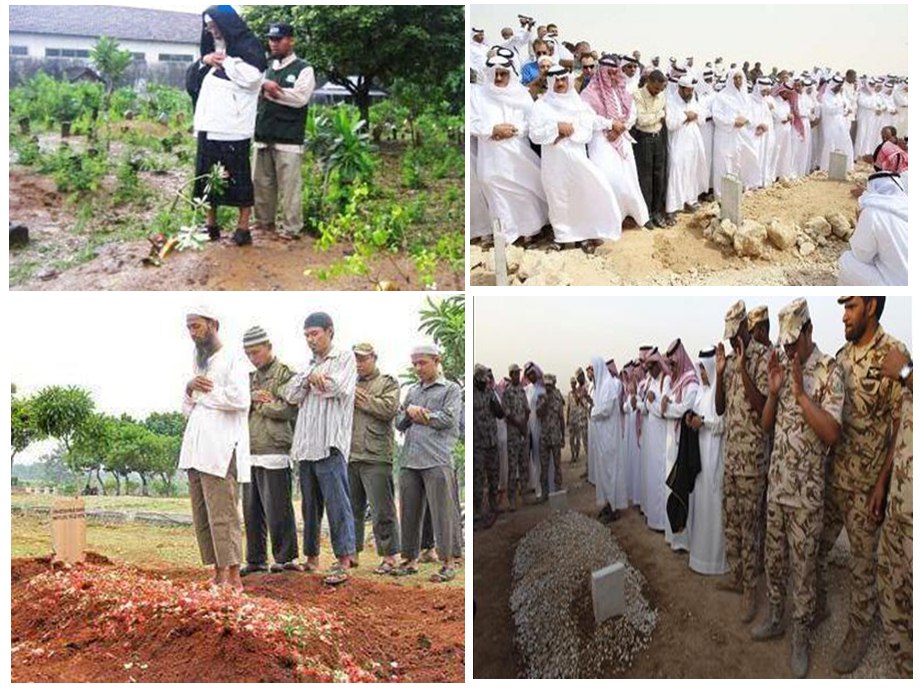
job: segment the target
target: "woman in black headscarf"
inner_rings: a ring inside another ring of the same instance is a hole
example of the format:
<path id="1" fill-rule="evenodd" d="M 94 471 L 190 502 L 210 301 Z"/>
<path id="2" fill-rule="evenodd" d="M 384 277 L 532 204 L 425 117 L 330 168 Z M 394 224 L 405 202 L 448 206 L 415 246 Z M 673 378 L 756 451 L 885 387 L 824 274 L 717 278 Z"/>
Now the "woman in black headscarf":
<path id="1" fill-rule="evenodd" d="M 190 67 L 187 77 L 187 87 L 195 105 L 194 127 L 198 138 L 195 197 L 204 197 L 208 176 L 216 164 L 222 167 L 226 185 L 220 195 L 211 189 L 206 196 L 209 204 L 207 229 L 212 240 L 220 239 L 220 229 L 217 223 L 217 208 L 220 204 L 240 208 L 239 221 L 232 240 L 238 245 L 252 244 L 249 221 L 254 199 L 250 161 L 250 145 L 254 131 L 258 98 L 267 63 L 264 50 L 254 34 L 229 5 L 210 6 L 203 14 L 203 29 L 200 47 L 202 58 Z"/>

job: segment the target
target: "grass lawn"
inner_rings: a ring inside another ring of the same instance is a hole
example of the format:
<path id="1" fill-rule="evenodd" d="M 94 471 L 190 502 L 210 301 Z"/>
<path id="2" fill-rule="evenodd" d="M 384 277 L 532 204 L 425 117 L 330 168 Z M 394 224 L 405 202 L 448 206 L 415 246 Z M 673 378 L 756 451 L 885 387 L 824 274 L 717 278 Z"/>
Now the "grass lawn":
<path id="1" fill-rule="evenodd" d="M 162 527 L 137 523 L 107 525 L 87 522 L 87 548 L 114 561 L 134 564 L 145 569 L 193 568 L 201 566 L 196 540 L 192 527 Z M 45 556 L 51 552 L 50 520 L 45 516 L 15 514 L 11 515 L 11 558 Z M 354 576 L 379 581 L 384 578 L 372 573 L 379 561 L 371 542 L 365 547 L 359 567 L 351 571 Z M 418 575 L 401 578 L 386 577 L 384 581 L 402 585 L 442 586 L 428 584 L 428 577 L 437 570 L 437 564 L 423 564 Z M 135 498 L 138 502 L 147 501 L 155 503 L 172 502 L 178 513 L 183 502 L 187 507 L 188 499 L 145 499 L 138 497 L 120 497 L 125 500 Z M 324 538 L 321 549 L 321 565 L 324 569 L 332 563 L 331 545 Z M 113 509 L 113 504 L 105 501 L 118 501 L 119 497 L 87 497 L 88 506 L 95 500 L 98 506 Z M 463 568 L 448 586 L 462 588 L 464 584 Z M 49 506 L 52 496 L 27 496 L 31 498 L 46 498 Z M 14 504 L 22 496 L 13 496 Z M 149 510 L 149 507 L 133 508 L 137 510 Z"/>
<path id="2" fill-rule="evenodd" d="M 181 514 L 191 515 L 191 509 L 188 497 L 167 498 L 163 497 L 117 496 L 83 496 L 87 509 L 100 509 L 133 512 L 151 512 Z M 45 506 L 50 508 L 57 495 L 18 493 L 11 495 L 11 506 L 16 507 L 28 507 Z"/>

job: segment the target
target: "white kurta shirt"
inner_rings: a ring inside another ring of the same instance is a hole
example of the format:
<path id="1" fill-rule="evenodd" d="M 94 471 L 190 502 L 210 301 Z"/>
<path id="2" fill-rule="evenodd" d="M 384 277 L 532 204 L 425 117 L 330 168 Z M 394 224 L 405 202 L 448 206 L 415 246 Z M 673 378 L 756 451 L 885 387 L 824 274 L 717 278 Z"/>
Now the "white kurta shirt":
<path id="1" fill-rule="evenodd" d="M 703 109 L 695 97 L 691 97 L 690 102 L 684 102 L 679 93 L 667 102 L 666 123 L 668 130 L 668 179 L 665 210 L 669 213 L 680 211 L 685 204 L 694 204 L 699 196 L 708 190 L 709 180 L 709 167 L 702 132 L 700 125 Z M 687 113 L 694 113 L 698 117 L 691 121 L 687 121 Z"/>
<path id="2" fill-rule="evenodd" d="M 249 377 L 250 365 L 237 353 L 233 353 L 222 346 L 208 361 L 204 369 L 194 364 L 194 376 L 205 376 L 213 382 L 213 388 L 208 394 L 197 390 L 183 399 L 183 413 L 188 418 L 180 452 L 179 469 L 185 470 L 194 469 L 203 473 L 221 477 L 226 476 L 235 450 L 238 482 L 248 482 L 250 475 L 250 461 L 248 416 L 251 403 Z"/>

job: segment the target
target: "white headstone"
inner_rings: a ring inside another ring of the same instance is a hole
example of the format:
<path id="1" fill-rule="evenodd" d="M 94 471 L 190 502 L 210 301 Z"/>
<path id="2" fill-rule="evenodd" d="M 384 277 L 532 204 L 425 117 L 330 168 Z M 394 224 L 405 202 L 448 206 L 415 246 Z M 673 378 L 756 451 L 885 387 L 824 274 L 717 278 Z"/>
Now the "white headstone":
<path id="1" fill-rule="evenodd" d="M 548 497 L 550 510 L 554 512 L 564 512 L 568 510 L 567 493 L 566 489 L 554 492 L 550 492 Z"/>
<path id="2" fill-rule="evenodd" d="M 508 286 L 508 281 L 507 266 L 505 252 L 505 240 L 500 221 L 496 218 L 492 224 L 493 239 L 494 245 L 494 257 L 496 280 L 496 286 Z"/>
<path id="3" fill-rule="evenodd" d="M 591 584 L 592 590 L 593 606 L 596 624 L 600 624 L 609 618 L 623 614 L 625 610 L 625 569 L 622 562 L 618 562 L 593 572 Z"/>
<path id="4" fill-rule="evenodd" d="M 741 203 L 743 190 L 743 186 L 740 180 L 736 177 L 732 175 L 727 175 L 722 178 L 721 199 L 720 198 L 721 219 L 729 218 L 736 226 L 741 226 Z"/>
<path id="5" fill-rule="evenodd" d="M 833 151 L 830 153 L 828 178 L 832 180 L 845 181 L 847 170 L 847 155 L 839 151 Z"/>

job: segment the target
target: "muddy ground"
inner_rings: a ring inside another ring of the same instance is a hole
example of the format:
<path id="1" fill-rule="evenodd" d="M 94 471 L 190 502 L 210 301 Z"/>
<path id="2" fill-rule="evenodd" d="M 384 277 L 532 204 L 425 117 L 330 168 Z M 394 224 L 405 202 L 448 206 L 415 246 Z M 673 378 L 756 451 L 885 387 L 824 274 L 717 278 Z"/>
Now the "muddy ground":
<path id="1" fill-rule="evenodd" d="M 658 622 L 648 647 L 623 678 L 759 678 L 792 677 L 789 669 L 790 633 L 781 639 L 755 643 L 749 639 L 749 630 L 767 615 L 763 579 L 759 587 L 760 607 L 753 625 L 740 622 L 740 595 L 716 590 L 716 578 L 699 575 L 687 568 L 687 553 L 671 551 L 662 534 L 649 530 L 637 508 L 621 511 L 621 518 L 609 526 L 613 534 L 627 553 L 632 565 L 640 570 L 648 582 L 644 595 L 658 612 Z M 473 673 L 475 678 L 515 678 L 520 673 L 520 661 L 513 643 L 514 629 L 508 602 L 512 587 L 511 565 L 515 544 L 548 513 L 547 504 L 525 506 L 514 513 L 504 513 L 491 529 L 474 532 L 473 589 L 476 602 L 473 636 Z M 845 636 L 848 598 L 845 537 L 832 552 L 829 580 L 830 617 L 820 625 L 815 634 L 809 677 L 838 678 L 831 666 L 832 655 Z M 595 516 L 595 489 L 579 477 L 585 470 L 585 459 L 573 467 L 566 448 L 563 452 L 563 472 L 570 508 Z M 880 623 L 876 620 L 872 644 L 866 657 L 851 677 L 896 677 L 882 646 Z"/>
<path id="2" fill-rule="evenodd" d="M 291 573 L 249 576 L 245 581 L 245 597 L 225 597 L 226 607 L 200 583 L 208 575 L 201 569 L 142 570 L 113 564 L 95 553 L 82 573 L 64 575 L 78 586 L 56 591 L 48 559 L 15 559 L 12 563 L 12 609 L 11 614 L 12 680 L 16 682 L 292 682 L 314 679 L 316 669 L 341 668 L 380 680 L 428 682 L 464 681 L 464 593 L 462 588 L 408 586 L 356 578 L 337 588 L 324 587 L 317 574 Z M 265 623 L 285 619 L 292 616 L 284 633 L 266 634 Z M 129 583 L 103 583 L 107 570 L 117 568 L 117 577 L 130 579 Z M 304 668 L 299 661 L 304 655 L 320 662 L 314 666 Z M 152 610 L 147 603 L 158 599 L 162 602 Z M 297 647 L 302 640 L 313 640 L 309 645 Z"/>
<path id="3" fill-rule="evenodd" d="M 832 285 L 837 281 L 837 260 L 849 244 L 831 236 L 827 245 L 806 256 L 800 256 L 795 247 L 781 252 L 769 244 L 763 257 L 755 259 L 738 256 L 703 237 L 701 228 L 691 226 L 691 214 L 677 214 L 677 224 L 671 227 L 649 231 L 642 228 L 625 229 L 618 242 L 607 241 L 590 257 L 577 248 L 556 252 L 548 252 L 549 238 L 543 239 L 530 251 L 541 252 L 555 275 L 564 275 L 571 285 Z M 775 218 L 801 224 L 809 217 L 840 211 L 855 219 L 857 200 L 850 195 L 854 183 L 829 181 L 823 173 L 815 173 L 798 184 L 787 187 L 776 186 L 746 193 L 742 203 L 742 218 L 766 223 Z M 495 285 L 490 250 L 485 261 L 480 247 L 473 245 L 470 253 L 471 285 Z M 856 177 L 864 177 L 868 169 L 865 164 L 858 164 Z"/>

